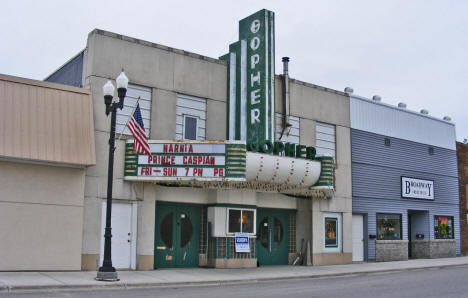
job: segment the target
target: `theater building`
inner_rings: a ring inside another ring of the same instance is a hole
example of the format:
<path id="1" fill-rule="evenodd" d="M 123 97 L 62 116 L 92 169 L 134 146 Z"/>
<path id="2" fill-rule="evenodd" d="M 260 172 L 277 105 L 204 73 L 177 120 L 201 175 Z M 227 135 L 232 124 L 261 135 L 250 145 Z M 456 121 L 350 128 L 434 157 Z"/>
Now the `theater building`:
<path id="1" fill-rule="evenodd" d="M 438 119 L 429 115 L 427 110 L 423 110 L 419 113 L 408 110 L 403 102 L 397 107 L 382 103 L 379 95 L 369 99 L 352 94 L 352 90 L 348 89 L 350 96 L 352 159 L 353 201 L 353 260 L 381 261 L 404 260 L 411 258 L 429 258 L 454 257 L 460 254 L 460 229 L 458 181 L 455 126 L 448 117 Z"/>
<path id="2" fill-rule="evenodd" d="M 352 221 L 350 121 L 349 98 L 347 94 L 289 78 L 287 71 L 280 75 L 275 73 L 274 38 L 274 14 L 264 9 L 239 22 L 239 41 L 229 46 L 229 53 L 217 59 L 97 29 L 89 34 L 85 49 L 45 80 L 86 88 L 91 91 L 94 114 L 94 138 L 96 146 L 96 165 L 88 168 L 85 175 L 82 256 L 82 270 L 95 270 L 102 262 L 107 176 L 108 145 L 110 120 L 106 117 L 102 89 L 108 78 L 116 78 L 123 68 L 130 81 L 124 109 L 118 112 L 113 188 L 112 257 L 114 266 L 119 269 L 153 270 L 158 268 L 206 266 L 220 268 L 241 268 L 268 265 L 291 264 L 300 249 L 307 255 L 305 262 L 313 265 L 350 263 L 352 259 L 351 226 Z M 150 145 L 151 156 L 133 153 L 133 138 L 125 125 L 138 99 Z"/>

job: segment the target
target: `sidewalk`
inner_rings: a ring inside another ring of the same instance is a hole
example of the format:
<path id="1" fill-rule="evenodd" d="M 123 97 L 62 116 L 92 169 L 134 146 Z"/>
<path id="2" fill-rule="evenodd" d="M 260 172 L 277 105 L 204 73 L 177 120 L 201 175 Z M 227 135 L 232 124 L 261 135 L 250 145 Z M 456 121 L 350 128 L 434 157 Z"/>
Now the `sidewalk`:
<path id="1" fill-rule="evenodd" d="M 0 293 L 15 291 L 32 291 L 54 289 L 68 289 L 115 288 L 168 286 L 201 285 L 231 283 L 253 282 L 283 279 L 331 277 L 358 274 L 362 274 L 431 268 L 435 268 L 468 265 L 468 257 L 459 257 L 455 258 L 435 259 L 422 259 L 392 262 L 321 266 L 271 266 L 248 269 L 218 269 L 202 268 L 180 269 L 163 269 L 151 271 L 118 271 L 119 282 L 103 282 L 95 281 L 96 271 L 68 272 L 0 272 Z"/>

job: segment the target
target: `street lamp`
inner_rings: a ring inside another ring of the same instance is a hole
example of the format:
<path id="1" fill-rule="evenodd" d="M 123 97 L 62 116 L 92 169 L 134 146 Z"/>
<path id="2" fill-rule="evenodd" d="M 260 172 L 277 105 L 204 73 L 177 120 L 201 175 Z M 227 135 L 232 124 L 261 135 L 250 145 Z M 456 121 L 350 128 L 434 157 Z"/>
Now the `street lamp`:
<path id="1" fill-rule="evenodd" d="M 96 280 L 105 281 L 118 281 L 117 273 L 115 269 L 112 265 L 111 250 L 111 225 L 112 203 L 113 163 L 114 165 L 115 138 L 116 116 L 117 107 L 122 110 L 128 85 L 128 79 L 123 71 L 122 71 L 116 80 L 117 84 L 117 90 L 119 101 L 117 102 L 113 101 L 115 88 L 110 80 L 103 86 L 104 102 L 106 106 L 106 115 L 111 114 L 111 128 L 109 142 L 108 178 L 107 189 L 106 224 L 104 238 L 105 238 L 104 253 L 104 258 L 102 266 L 98 269 Z"/>

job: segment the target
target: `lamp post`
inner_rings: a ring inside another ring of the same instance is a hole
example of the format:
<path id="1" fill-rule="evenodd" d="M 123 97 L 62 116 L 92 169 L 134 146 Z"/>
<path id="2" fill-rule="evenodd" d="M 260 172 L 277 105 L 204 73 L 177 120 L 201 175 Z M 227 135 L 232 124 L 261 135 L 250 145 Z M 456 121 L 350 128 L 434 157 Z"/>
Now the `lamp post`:
<path id="1" fill-rule="evenodd" d="M 116 116 L 117 108 L 123 109 L 124 99 L 127 91 L 128 83 L 128 79 L 123 71 L 122 71 L 116 80 L 117 84 L 117 90 L 119 101 L 117 102 L 113 101 L 115 88 L 110 80 L 103 86 L 104 100 L 106 107 L 106 115 L 111 114 L 111 128 L 109 142 L 108 178 L 107 189 L 106 224 L 104 238 L 105 238 L 104 253 L 104 258 L 102 266 L 98 269 L 96 280 L 105 281 L 118 281 L 117 273 L 115 269 L 112 265 L 111 250 L 111 225 L 112 203 L 113 166 L 114 164 L 115 138 Z"/>

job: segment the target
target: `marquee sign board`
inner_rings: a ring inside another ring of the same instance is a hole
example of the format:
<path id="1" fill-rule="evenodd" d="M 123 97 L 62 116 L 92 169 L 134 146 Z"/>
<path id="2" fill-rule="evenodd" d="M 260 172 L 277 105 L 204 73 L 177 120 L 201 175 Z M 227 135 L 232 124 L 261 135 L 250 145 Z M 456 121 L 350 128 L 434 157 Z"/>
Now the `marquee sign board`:
<path id="1" fill-rule="evenodd" d="M 275 139 L 274 111 L 275 97 L 275 87 L 274 76 L 275 72 L 274 25 L 274 12 L 263 9 L 239 22 L 239 41 L 230 45 L 229 54 L 220 58 L 228 62 L 228 100 L 227 109 L 228 113 L 227 122 L 227 135 L 229 140 L 242 140 L 252 144 L 267 140 L 273 143 Z"/>
<path id="2" fill-rule="evenodd" d="M 403 198 L 412 198 L 419 199 L 434 200 L 434 181 L 430 180 L 425 180 L 406 177 L 401 177 L 401 189 Z"/>
<path id="3" fill-rule="evenodd" d="M 245 143 L 241 142 L 217 141 L 149 141 L 151 155 L 150 156 L 133 152 L 133 141 L 128 141 L 126 145 L 126 150 L 124 176 L 126 180 L 161 181 L 201 180 L 210 181 L 245 181 L 245 162 L 246 158 Z"/>

